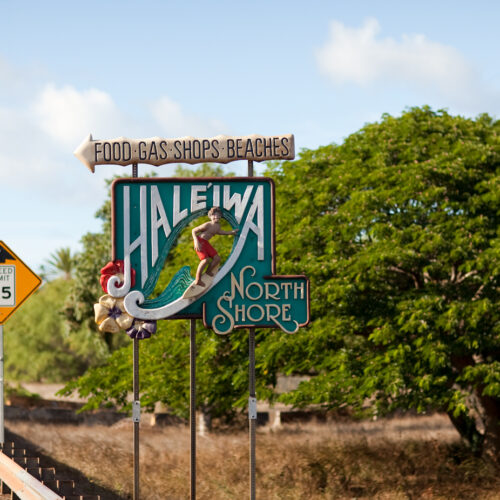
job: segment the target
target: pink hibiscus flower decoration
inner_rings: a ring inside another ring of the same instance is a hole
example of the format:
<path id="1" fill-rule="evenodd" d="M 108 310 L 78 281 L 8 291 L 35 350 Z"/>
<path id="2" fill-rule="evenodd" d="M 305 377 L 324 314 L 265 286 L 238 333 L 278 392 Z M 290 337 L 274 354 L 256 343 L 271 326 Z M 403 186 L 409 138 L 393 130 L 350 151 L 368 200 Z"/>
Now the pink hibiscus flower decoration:
<path id="1" fill-rule="evenodd" d="M 120 286 L 123 285 L 124 279 L 124 260 L 115 260 L 107 263 L 101 270 L 100 284 L 104 292 L 108 293 L 107 286 L 109 279 L 113 276 L 117 276 L 120 280 Z M 132 274 L 131 278 L 132 280 L 132 288 L 135 284 L 135 270 L 132 268 L 131 270 Z"/>

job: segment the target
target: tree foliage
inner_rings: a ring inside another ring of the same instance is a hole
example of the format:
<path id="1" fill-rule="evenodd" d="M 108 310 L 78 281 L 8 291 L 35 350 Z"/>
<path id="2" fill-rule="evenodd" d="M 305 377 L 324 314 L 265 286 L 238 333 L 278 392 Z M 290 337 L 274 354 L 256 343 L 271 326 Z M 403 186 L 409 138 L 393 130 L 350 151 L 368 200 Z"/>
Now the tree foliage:
<path id="1" fill-rule="evenodd" d="M 61 311 L 71 285 L 71 281 L 60 278 L 42 286 L 11 318 L 5 328 L 6 380 L 64 382 L 73 377 L 83 374 L 87 368 L 103 362 L 108 353 L 107 348 L 94 333 L 85 328 L 79 328 L 70 335 L 68 328 Z"/>
<path id="2" fill-rule="evenodd" d="M 89 329 L 104 340 L 110 352 L 124 345 L 124 339 L 107 333 L 100 333 L 94 320 L 94 311 L 93 306 L 103 294 L 99 281 L 100 271 L 111 258 L 111 200 L 109 195 L 95 215 L 102 223 L 100 232 L 84 234 L 81 239 L 82 249 L 78 256 L 74 269 L 74 280 L 64 307 L 64 311 L 68 325 L 73 332 L 83 328 Z M 113 180 L 120 176 L 116 176 L 106 182 L 109 187 Z"/>
<path id="3" fill-rule="evenodd" d="M 413 408 L 420 412 L 434 409 L 447 412 L 460 433 L 478 449 L 498 455 L 500 448 L 500 357 L 499 291 L 500 123 L 483 114 L 474 120 L 451 116 L 445 111 L 434 112 L 428 108 L 413 108 L 398 118 L 385 115 L 380 123 L 367 125 L 340 144 L 303 152 L 299 160 L 271 166 L 269 173 L 275 177 L 277 197 L 278 268 L 283 272 L 303 271 L 311 278 L 313 326 L 279 345 L 269 345 L 270 353 L 288 370 L 313 376 L 283 400 L 298 405 L 319 403 L 332 408 L 348 404 L 361 410 L 369 400 L 370 409 L 382 415 L 396 408 Z"/>
<path id="4" fill-rule="evenodd" d="M 70 247 L 62 247 L 53 252 L 46 261 L 46 264 L 42 265 L 42 274 L 45 279 L 49 279 L 62 276 L 64 279 L 68 280 L 72 278 L 72 274 L 76 263 L 76 255 L 72 253 Z"/>

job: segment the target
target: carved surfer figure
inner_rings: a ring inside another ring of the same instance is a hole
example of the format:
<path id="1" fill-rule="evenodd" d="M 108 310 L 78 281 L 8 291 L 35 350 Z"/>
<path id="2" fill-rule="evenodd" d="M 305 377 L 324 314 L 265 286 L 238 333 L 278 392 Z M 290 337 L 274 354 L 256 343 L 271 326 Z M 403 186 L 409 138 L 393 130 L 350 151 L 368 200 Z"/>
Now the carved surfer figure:
<path id="1" fill-rule="evenodd" d="M 204 270 L 207 265 L 206 273 L 210 279 L 214 277 L 221 259 L 217 252 L 208 241 L 215 235 L 236 235 L 238 230 L 225 231 L 221 229 L 220 221 L 222 214 L 220 207 L 212 207 L 208 213 L 210 221 L 196 227 L 192 231 L 195 251 L 200 259 L 200 263 L 196 272 L 195 285 L 204 287 L 205 285 L 201 279 Z"/>

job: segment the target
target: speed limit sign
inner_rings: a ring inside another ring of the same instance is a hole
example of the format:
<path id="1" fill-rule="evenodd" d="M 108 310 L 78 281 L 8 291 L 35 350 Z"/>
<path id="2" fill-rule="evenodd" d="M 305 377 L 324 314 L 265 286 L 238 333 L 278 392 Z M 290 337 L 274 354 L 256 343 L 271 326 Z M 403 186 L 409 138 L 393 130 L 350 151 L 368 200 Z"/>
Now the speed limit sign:
<path id="1" fill-rule="evenodd" d="M 2 241 L 0 241 L 0 325 L 2 325 L 23 302 L 38 288 L 41 283 L 41 279 Z"/>
<path id="2" fill-rule="evenodd" d="M 7 307 L 16 305 L 16 298 L 15 287 L 16 279 L 15 275 L 16 267 L 12 265 L 4 265 L 0 267 L 0 307 Z"/>

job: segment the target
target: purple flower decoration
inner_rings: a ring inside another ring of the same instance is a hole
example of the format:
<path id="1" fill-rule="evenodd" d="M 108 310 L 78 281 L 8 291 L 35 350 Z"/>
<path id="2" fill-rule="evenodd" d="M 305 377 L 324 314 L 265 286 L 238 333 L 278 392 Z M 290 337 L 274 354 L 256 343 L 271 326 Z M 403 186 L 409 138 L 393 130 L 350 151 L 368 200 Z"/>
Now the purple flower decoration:
<path id="1" fill-rule="evenodd" d="M 125 331 L 130 338 L 135 339 L 145 339 L 150 338 L 152 334 L 156 333 L 157 327 L 157 322 L 155 321 L 134 319 L 132 325 Z"/>

